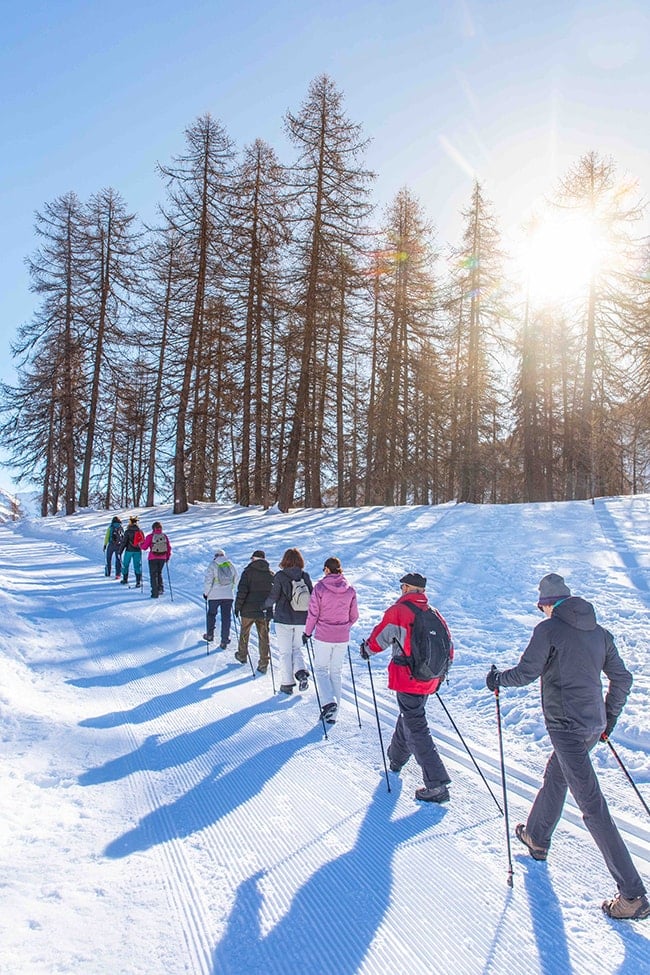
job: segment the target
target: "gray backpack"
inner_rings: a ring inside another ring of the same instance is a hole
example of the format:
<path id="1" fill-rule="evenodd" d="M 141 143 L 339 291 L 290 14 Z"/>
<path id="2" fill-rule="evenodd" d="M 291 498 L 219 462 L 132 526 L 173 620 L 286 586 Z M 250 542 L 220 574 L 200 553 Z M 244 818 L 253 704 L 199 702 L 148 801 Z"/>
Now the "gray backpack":
<path id="1" fill-rule="evenodd" d="M 227 561 L 217 564 L 217 583 L 222 586 L 230 585 L 234 582 L 235 574 L 234 568 L 231 562 Z"/>
<path id="2" fill-rule="evenodd" d="M 295 611 L 300 612 L 305 612 L 308 610 L 310 598 L 310 591 L 303 577 L 297 580 L 292 580 L 292 593 L 290 601 L 291 608 Z"/>

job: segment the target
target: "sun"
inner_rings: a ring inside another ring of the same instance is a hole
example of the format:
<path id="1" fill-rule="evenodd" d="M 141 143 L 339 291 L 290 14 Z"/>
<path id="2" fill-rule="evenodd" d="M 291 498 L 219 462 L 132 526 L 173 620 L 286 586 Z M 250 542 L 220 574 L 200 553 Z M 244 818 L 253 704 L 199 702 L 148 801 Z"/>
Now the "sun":
<path id="1" fill-rule="evenodd" d="M 585 295 L 594 276 L 602 267 L 606 258 L 606 241 L 596 222 L 587 215 L 578 211 L 550 213 L 529 228 L 525 242 L 521 248 L 521 257 L 529 298 L 537 304 L 562 303 Z"/>

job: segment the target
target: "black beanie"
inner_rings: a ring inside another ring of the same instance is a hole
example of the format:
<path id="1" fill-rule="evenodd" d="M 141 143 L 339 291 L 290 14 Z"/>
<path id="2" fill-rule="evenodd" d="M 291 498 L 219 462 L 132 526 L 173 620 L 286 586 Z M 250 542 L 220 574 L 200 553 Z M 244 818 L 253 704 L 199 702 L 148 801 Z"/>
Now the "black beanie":
<path id="1" fill-rule="evenodd" d="M 425 590 L 427 581 L 425 577 L 418 573 L 408 573 L 400 579 L 400 584 L 405 584 Z"/>

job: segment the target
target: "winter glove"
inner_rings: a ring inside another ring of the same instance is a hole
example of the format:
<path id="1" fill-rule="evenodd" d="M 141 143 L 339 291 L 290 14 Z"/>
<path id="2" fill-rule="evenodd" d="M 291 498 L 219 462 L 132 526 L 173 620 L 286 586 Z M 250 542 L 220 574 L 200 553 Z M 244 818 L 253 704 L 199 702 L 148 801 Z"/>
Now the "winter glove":
<path id="1" fill-rule="evenodd" d="M 493 664 L 486 677 L 486 685 L 490 691 L 494 692 L 500 685 L 500 680 L 501 676 L 495 665 Z"/>
<path id="2" fill-rule="evenodd" d="M 606 725 L 604 730 L 601 736 L 601 741 L 607 741 L 609 738 L 615 726 L 618 718 L 612 715 L 607 715 L 606 720 Z"/>
<path id="3" fill-rule="evenodd" d="M 206 602 L 208 598 L 206 594 L 203 594 L 203 598 Z"/>
<path id="4" fill-rule="evenodd" d="M 362 659 L 366 660 L 370 660 L 370 651 L 368 650 L 366 641 L 362 639 L 359 652 Z"/>
<path id="5" fill-rule="evenodd" d="M 267 608 L 264 612 L 264 617 L 268 623 L 272 622 L 273 618 L 273 612 L 272 608 Z"/>
<path id="6" fill-rule="evenodd" d="M 302 641 L 303 645 L 307 646 L 309 642 L 310 638 L 310 636 L 303 632 L 302 637 Z"/>
<path id="7" fill-rule="evenodd" d="M 103 552 L 105 553 L 106 551 L 106 547 L 108 546 L 104 545 L 103 548 Z"/>

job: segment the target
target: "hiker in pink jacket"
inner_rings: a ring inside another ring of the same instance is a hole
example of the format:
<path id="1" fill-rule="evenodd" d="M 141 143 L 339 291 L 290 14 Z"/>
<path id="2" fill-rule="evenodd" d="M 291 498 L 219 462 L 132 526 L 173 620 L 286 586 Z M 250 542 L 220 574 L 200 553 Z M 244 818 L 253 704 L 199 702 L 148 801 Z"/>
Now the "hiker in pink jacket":
<path id="1" fill-rule="evenodd" d="M 152 530 L 139 545 L 142 550 L 149 550 L 148 563 L 151 588 L 151 598 L 157 598 L 164 591 L 164 587 L 162 574 L 164 565 L 168 562 L 172 551 L 171 543 L 167 535 L 162 531 L 162 525 L 159 521 L 155 521 L 152 526 Z"/>
<path id="2" fill-rule="evenodd" d="M 316 583 L 311 595 L 303 639 L 306 643 L 313 634 L 314 665 L 315 677 L 323 703 L 321 717 L 330 724 L 335 724 L 341 697 L 341 671 L 344 654 L 348 646 L 351 627 L 358 619 L 356 592 L 343 575 L 340 560 L 331 556 L 324 563 L 324 577 Z"/>

